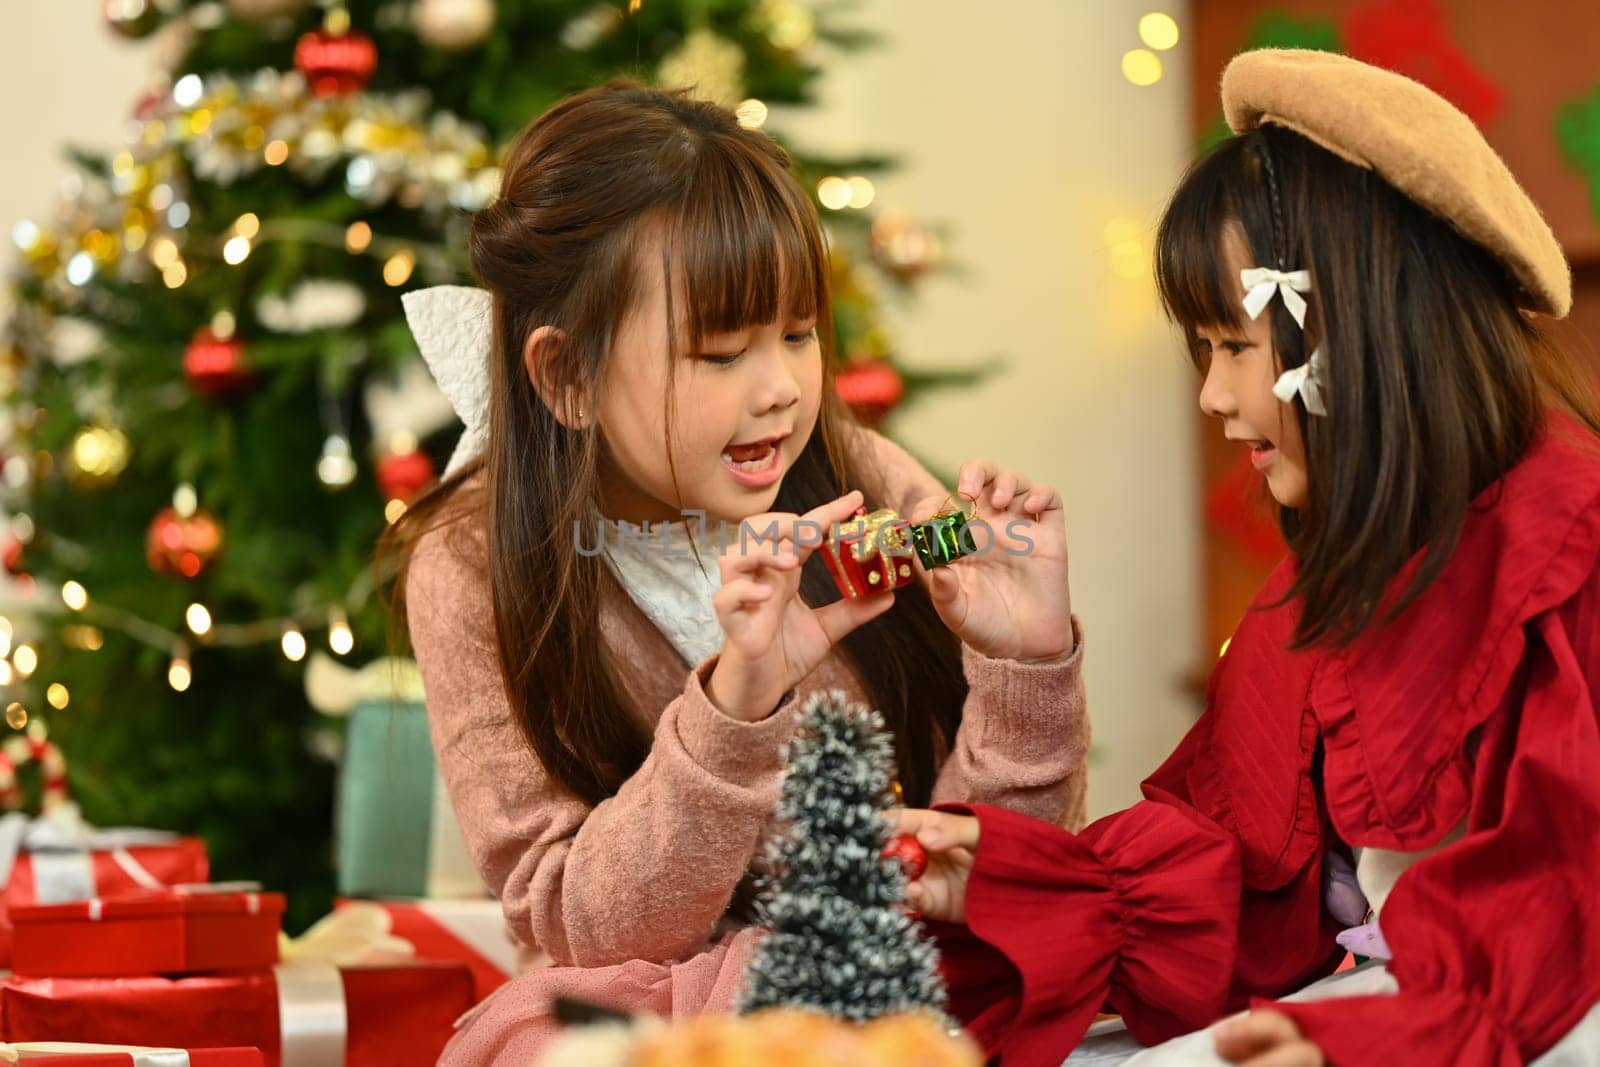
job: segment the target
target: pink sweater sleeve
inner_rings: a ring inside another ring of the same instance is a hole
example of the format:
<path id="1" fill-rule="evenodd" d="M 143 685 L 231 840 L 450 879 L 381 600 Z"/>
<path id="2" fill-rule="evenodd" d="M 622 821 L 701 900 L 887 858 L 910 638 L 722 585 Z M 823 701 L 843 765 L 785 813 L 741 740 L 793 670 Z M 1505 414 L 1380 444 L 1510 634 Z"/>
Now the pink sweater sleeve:
<path id="1" fill-rule="evenodd" d="M 543 947 L 558 964 L 598 966 L 638 959 L 683 959 L 712 936 L 752 858 L 779 792 L 781 746 L 795 733 L 797 698 L 792 697 L 770 717 L 757 723 L 742 723 L 719 712 L 702 689 L 716 656 L 689 673 L 682 693 L 663 711 L 646 761 L 615 796 L 592 808 L 548 777 L 515 726 L 498 671 L 489 590 L 480 570 L 455 551 L 446 532 L 424 538 L 411 565 L 408 622 L 425 685 L 435 751 L 468 847 L 519 939 Z"/>
<path id="2" fill-rule="evenodd" d="M 1074 647 L 1057 659 L 1039 664 L 987 657 L 963 645 L 963 668 L 970 690 L 956 740 L 934 786 L 933 803 L 986 803 L 1078 830 L 1086 822 L 1086 758 L 1090 735 L 1082 672 L 1083 636 L 1077 618 L 1073 619 Z M 897 445 L 873 431 L 861 431 L 863 456 L 878 478 L 882 501 L 913 521 L 928 516 L 912 513 L 920 499 L 948 492 L 922 465 Z"/>

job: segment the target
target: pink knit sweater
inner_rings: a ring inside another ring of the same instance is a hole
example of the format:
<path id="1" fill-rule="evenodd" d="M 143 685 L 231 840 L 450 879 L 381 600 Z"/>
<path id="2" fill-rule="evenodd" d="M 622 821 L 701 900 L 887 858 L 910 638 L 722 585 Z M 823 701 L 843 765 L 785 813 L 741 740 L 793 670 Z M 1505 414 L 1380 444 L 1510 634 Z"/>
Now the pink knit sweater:
<path id="1" fill-rule="evenodd" d="M 607 582 L 601 629 L 655 741 L 646 761 L 613 797 L 591 807 L 552 782 L 517 731 L 498 671 L 483 530 L 459 523 L 424 537 L 410 566 L 408 599 L 410 634 L 426 687 L 432 737 L 442 775 L 478 870 L 500 900 L 515 936 L 560 964 L 595 967 L 639 960 L 662 962 L 686 959 L 714 938 L 737 884 L 750 866 L 776 800 L 781 772 L 780 749 L 795 731 L 799 701 L 813 689 L 837 686 L 859 701 L 866 695 L 843 657 L 832 653 L 773 715 L 753 724 L 732 719 L 710 704 L 702 687 L 717 657 L 692 668 L 617 585 Z M 1082 640 L 1056 661 L 1030 665 L 962 651 L 970 690 L 960 731 L 936 781 L 934 801 L 990 802 L 1077 828 L 1084 819 L 1084 758 L 1089 738 L 1081 676 Z M 919 498 L 942 491 L 933 477 L 896 445 L 870 432 L 859 439 L 877 484 L 863 485 L 868 501 L 907 513 Z"/>

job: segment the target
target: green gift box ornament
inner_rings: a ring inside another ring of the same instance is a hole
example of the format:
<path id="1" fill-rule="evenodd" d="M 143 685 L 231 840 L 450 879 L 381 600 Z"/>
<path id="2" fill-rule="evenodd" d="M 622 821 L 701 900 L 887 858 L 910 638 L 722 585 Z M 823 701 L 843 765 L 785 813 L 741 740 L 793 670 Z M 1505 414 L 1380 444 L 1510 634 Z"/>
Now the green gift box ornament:
<path id="1" fill-rule="evenodd" d="M 976 499 L 965 493 L 958 494 L 953 493 L 948 496 L 938 512 L 928 519 L 912 524 L 913 546 L 921 562 L 926 569 L 947 565 L 966 555 L 976 554 L 977 548 L 967 524 L 976 513 Z"/>

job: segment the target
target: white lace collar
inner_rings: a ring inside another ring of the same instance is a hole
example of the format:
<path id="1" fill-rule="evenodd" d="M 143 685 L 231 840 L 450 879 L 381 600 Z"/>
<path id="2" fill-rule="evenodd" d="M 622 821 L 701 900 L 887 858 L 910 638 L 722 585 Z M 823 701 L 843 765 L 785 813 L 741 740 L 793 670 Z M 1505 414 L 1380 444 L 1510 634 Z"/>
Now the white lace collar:
<path id="1" fill-rule="evenodd" d="M 713 527 L 707 530 L 700 522 L 649 523 L 641 525 L 621 520 L 603 519 L 600 528 L 604 535 L 602 556 L 632 600 L 672 644 L 690 667 L 695 667 L 721 648 L 723 635 L 711 600 L 721 585 L 718 558 L 720 546 Z"/>

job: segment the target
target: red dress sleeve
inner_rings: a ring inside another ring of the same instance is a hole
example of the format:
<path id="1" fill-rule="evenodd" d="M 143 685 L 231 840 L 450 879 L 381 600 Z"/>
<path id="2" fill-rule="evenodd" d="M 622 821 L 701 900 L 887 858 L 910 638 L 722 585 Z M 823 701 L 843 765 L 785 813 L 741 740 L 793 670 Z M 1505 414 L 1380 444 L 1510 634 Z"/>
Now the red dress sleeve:
<path id="1" fill-rule="evenodd" d="M 1415 864 L 1397 883 L 1382 912 L 1383 930 L 1395 957 L 1390 969 L 1399 984 L 1399 994 L 1305 1004 L 1279 1004 L 1335 1064 L 1416 1062 L 1498 1065 L 1521 1064 L 1552 1047 L 1600 998 L 1600 894 L 1594 886 L 1600 855 L 1600 729 L 1596 720 L 1596 684 L 1600 682 L 1600 595 L 1538 619 L 1529 634 L 1528 683 L 1480 744 L 1468 834 L 1462 841 Z"/>
<path id="2" fill-rule="evenodd" d="M 1147 800 L 1073 835 L 1053 825 L 991 807 L 949 808 L 980 819 L 982 845 L 967 887 L 965 930 L 937 924 L 954 1011 L 991 1053 L 1008 1065 L 1060 1064 L 1102 1009 L 1121 1014 L 1134 1037 L 1149 1045 L 1210 1023 L 1241 998 L 1238 964 L 1242 927 L 1248 940 L 1273 943 L 1277 970 L 1289 959 L 1312 960 L 1307 976 L 1331 968 L 1334 944 L 1320 922 L 1320 862 L 1274 892 L 1243 889 L 1237 843 L 1226 831 L 1188 806 Z"/>
<path id="3" fill-rule="evenodd" d="M 982 842 L 966 890 L 967 928 L 937 927 L 953 1011 L 990 1051 L 1009 1065 L 1060 1064 L 1101 1009 L 1121 1014 L 1134 1037 L 1149 1045 L 1205 1025 L 1256 995 L 1282 993 L 1330 971 L 1342 953 L 1334 940 L 1338 927 L 1322 908 L 1323 817 L 1314 784 L 1317 726 L 1306 706 L 1312 661 L 1282 654 L 1292 619 L 1282 610 L 1262 610 L 1242 624 L 1211 683 L 1206 712 L 1167 761 L 1144 785 L 1147 801 L 1096 822 L 1076 836 L 1052 825 L 991 807 L 956 808 L 980 819 Z M 1293 576 L 1284 570 L 1261 594 L 1265 603 Z"/>

